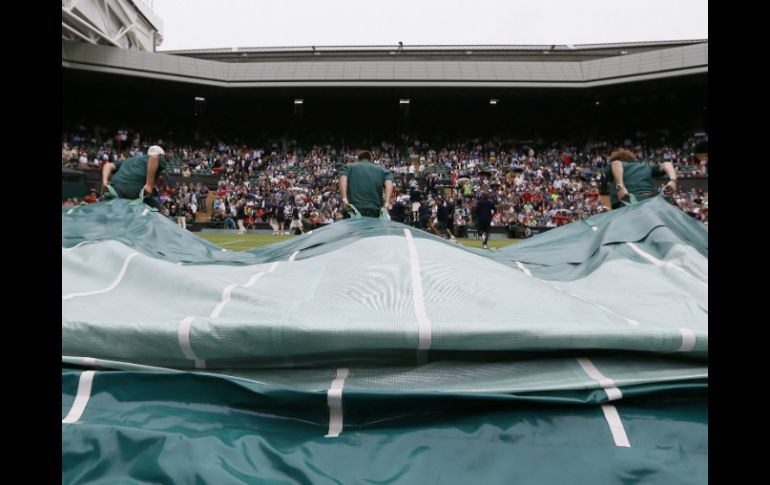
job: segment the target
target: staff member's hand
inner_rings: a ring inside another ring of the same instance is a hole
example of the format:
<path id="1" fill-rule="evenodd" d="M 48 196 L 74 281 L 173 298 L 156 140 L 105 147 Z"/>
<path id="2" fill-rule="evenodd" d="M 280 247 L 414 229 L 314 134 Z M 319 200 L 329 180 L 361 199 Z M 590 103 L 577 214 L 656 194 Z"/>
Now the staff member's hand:
<path id="1" fill-rule="evenodd" d="M 625 187 L 621 187 L 617 189 L 617 196 L 619 200 L 625 199 L 628 195 L 628 191 Z"/>
<path id="2" fill-rule="evenodd" d="M 152 185 L 148 184 L 145 184 L 143 188 L 144 192 L 144 196 L 147 197 L 151 195 L 152 193 L 153 188 Z"/>
<path id="3" fill-rule="evenodd" d="M 670 188 L 672 192 L 676 192 L 677 188 L 677 185 L 676 180 L 670 180 L 666 185 L 666 187 Z"/>
<path id="4" fill-rule="evenodd" d="M 102 192 L 107 193 L 109 192 L 109 188 L 110 184 L 108 183 L 103 183 L 101 188 Z"/>
<path id="5" fill-rule="evenodd" d="M 347 198 L 342 198 L 341 200 L 343 208 L 348 209 L 350 206 L 349 202 Z"/>

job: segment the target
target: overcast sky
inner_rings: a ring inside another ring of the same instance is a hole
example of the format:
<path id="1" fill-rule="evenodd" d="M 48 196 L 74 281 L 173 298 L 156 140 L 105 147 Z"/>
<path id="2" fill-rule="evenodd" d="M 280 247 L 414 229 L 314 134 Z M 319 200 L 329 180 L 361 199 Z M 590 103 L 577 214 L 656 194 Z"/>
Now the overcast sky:
<path id="1" fill-rule="evenodd" d="M 456 44 L 571 44 L 696 39 L 708 39 L 708 0 L 702 0 L 356 0 L 144 0 L 164 22 L 164 41 L 158 50 L 271 46 L 348 45 L 394 45 L 403 40 L 405 45 Z"/>

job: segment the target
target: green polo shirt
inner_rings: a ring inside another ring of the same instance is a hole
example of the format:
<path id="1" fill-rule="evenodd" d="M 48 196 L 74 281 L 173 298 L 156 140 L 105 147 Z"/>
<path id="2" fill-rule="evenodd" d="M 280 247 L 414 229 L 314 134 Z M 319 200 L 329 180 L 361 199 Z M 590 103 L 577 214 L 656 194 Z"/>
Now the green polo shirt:
<path id="1" fill-rule="evenodd" d="M 147 167 L 149 157 L 147 155 L 130 158 L 122 161 L 118 160 L 114 163 L 117 167 L 117 171 L 113 176 L 110 183 L 118 193 L 120 197 L 134 199 L 138 198 L 141 190 L 146 183 Z M 156 179 L 167 167 L 163 156 L 160 156 L 158 170 L 156 174 Z"/>
<path id="2" fill-rule="evenodd" d="M 383 188 L 386 180 L 394 180 L 391 172 L 377 165 L 367 162 L 357 162 L 346 165 L 339 170 L 339 176 L 348 176 L 348 184 L 347 197 L 349 202 L 359 210 L 369 209 L 372 210 L 378 210 L 384 206 L 383 197 Z"/>
<path id="3" fill-rule="evenodd" d="M 658 195 L 658 190 L 653 180 L 666 174 L 659 165 L 649 165 L 641 163 L 629 162 L 623 162 L 623 183 L 628 192 L 634 195 L 638 201 Z M 611 204 L 614 206 L 620 202 L 617 196 L 617 191 L 616 182 L 612 173 L 611 165 L 606 168 L 606 173 L 611 185 Z"/>

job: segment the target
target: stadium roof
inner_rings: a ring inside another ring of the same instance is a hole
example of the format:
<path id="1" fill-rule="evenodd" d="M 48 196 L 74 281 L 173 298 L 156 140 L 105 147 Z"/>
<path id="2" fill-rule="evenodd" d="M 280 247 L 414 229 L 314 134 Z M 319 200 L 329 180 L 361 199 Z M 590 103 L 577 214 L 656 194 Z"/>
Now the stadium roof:
<path id="1" fill-rule="evenodd" d="M 114 0 L 109 2 L 97 0 L 62 0 L 62 40 L 78 40 L 91 44 L 107 45 L 128 49 L 133 49 L 152 52 L 162 42 L 163 22 L 143 0 Z"/>
<path id="2" fill-rule="evenodd" d="M 165 54 L 226 62 L 243 62 L 295 60 L 303 58 L 310 60 L 328 59 L 353 60 L 428 60 L 433 57 L 439 60 L 462 60 L 473 59 L 514 61 L 519 60 L 536 60 L 541 62 L 589 60 L 690 45 L 708 43 L 707 39 L 639 42 L 622 43 L 549 45 L 386 45 L 322 46 L 260 47 L 241 47 L 159 51 Z"/>
<path id="3" fill-rule="evenodd" d="M 295 87 L 506 87 L 581 88 L 695 74 L 708 72 L 708 40 L 562 46 L 407 46 L 403 48 L 388 46 L 316 47 L 258 48 L 250 49 L 216 49 L 154 53 L 62 40 L 62 66 L 68 68 L 230 88 Z"/>

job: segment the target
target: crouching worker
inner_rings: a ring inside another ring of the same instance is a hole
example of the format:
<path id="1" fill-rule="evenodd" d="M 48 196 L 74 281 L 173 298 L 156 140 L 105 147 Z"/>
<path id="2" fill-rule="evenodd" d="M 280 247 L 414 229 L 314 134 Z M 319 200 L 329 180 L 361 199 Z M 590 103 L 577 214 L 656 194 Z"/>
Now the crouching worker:
<path id="1" fill-rule="evenodd" d="M 147 155 L 134 157 L 113 163 L 107 161 L 102 168 L 102 190 L 108 193 L 107 198 L 115 198 L 136 199 L 142 196 L 145 203 L 155 208 L 160 208 L 160 203 L 154 190 L 156 181 L 159 176 L 167 167 L 164 150 L 157 145 L 149 148 Z"/>

